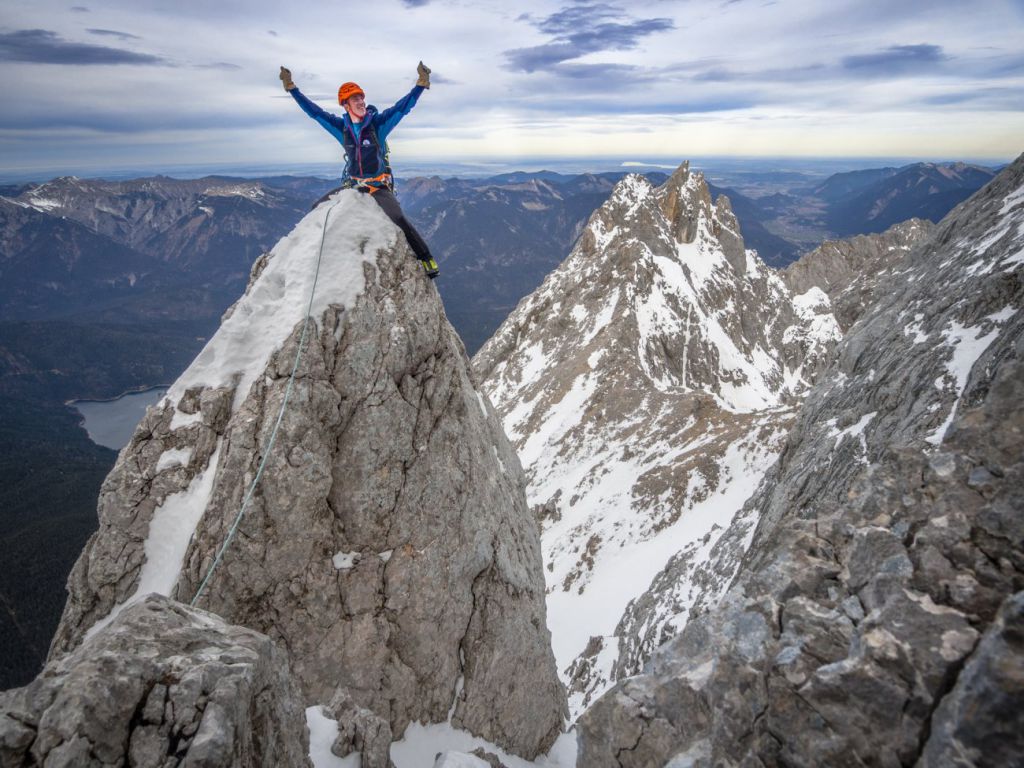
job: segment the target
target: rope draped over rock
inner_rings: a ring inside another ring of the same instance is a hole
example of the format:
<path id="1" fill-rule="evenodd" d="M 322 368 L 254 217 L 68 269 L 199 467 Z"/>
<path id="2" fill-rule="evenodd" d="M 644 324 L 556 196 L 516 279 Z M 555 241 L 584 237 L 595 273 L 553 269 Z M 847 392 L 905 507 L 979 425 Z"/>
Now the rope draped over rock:
<path id="1" fill-rule="evenodd" d="M 274 446 L 279 428 L 288 404 L 299 362 L 304 347 L 319 274 L 327 228 L 330 215 L 338 203 L 334 202 L 326 212 L 312 286 L 300 338 L 282 404 L 276 421 L 256 475 L 249 487 L 240 509 L 236 517 L 205 576 L 191 601 L 190 606 L 195 607 L 225 552 L 235 535 L 262 475 L 270 454 Z"/>

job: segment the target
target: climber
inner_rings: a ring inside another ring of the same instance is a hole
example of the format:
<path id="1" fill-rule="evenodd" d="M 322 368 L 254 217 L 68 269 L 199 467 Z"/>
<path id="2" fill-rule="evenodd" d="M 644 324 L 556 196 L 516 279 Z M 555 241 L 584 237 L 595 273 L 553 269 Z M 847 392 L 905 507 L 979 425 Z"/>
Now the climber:
<path id="1" fill-rule="evenodd" d="M 413 89 L 393 106 L 379 113 L 374 106 L 366 104 L 364 91 L 354 82 L 346 82 L 338 90 L 338 100 L 346 114 L 339 117 L 322 109 L 303 94 L 293 82 L 290 70 L 282 66 L 279 74 L 283 85 L 307 115 L 324 127 L 344 148 L 346 160 L 340 189 L 354 188 L 371 195 L 385 213 L 404 233 L 410 246 L 432 280 L 440 273 L 425 241 L 402 211 L 394 192 L 394 182 L 389 160 L 388 135 L 417 102 L 423 91 L 430 87 L 430 69 L 421 62 L 417 66 L 418 80 Z M 321 201 L 337 191 L 337 188 L 323 197 Z"/>

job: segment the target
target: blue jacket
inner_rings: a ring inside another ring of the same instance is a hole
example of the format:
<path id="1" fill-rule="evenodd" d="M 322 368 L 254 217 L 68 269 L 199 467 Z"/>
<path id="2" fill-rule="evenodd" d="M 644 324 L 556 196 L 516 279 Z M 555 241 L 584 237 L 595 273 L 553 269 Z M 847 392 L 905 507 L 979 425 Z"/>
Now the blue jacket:
<path id="1" fill-rule="evenodd" d="M 368 106 L 366 115 L 360 123 L 354 125 L 347 112 L 340 117 L 326 111 L 307 98 L 297 87 L 289 91 L 302 110 L 328 131 L 343 146 L 345 153 L 345 166 L 342 178 L 342 186 L 354 185 L 354 179 L 369 179 L 384 173 L 391 174 L 388 159 L 387 137 L 405 115 L 409 113 L 425 89 L 417 85 L 393 106 L 379 113 L 375 106 Z"/>

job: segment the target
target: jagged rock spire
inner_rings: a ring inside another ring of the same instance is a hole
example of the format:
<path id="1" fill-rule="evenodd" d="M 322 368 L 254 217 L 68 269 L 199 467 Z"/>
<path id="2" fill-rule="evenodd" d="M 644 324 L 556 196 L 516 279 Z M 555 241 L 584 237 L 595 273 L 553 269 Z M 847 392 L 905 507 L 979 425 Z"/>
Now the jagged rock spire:
<path id="1" fill-rule="evenodd" d="M 199 604 L 228 620 L 264 632 L 286 649 L 307 702 L 327 704 L 339 690 L 389 723 L 396 739 L 412 721 L 453 723 L 527 758 L 545 750 L 560 731 L 565 703 L 552 660 L 546 623 L 538 532 L 525 504 L 521 467 L 486 399 L 477 392 L 462 346 L 444 315 L 440 300 L 401 237 L 370 199 L 354 192 L 344 192 L 306 217 L 255 269 L 247 293 L 227 315 L 219 331 L 158 407 L 149 411 L 104 484 L 99 504 L 100 526 L 70 576 L 68 601 L 52 653 L 69 651 L 123 607 L 152 590 L 190 601 L 233 522 L 256 471 L 286 393 L 321 241 L 323 260 L 309 334 L 274 449 L 240 528 Z"/>

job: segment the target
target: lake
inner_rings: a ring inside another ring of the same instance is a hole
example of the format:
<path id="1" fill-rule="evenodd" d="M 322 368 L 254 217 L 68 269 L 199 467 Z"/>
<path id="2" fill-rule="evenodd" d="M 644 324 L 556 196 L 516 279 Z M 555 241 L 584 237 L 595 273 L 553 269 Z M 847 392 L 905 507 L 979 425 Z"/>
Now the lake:
<path id="1" fill-rule="evenodd" d="M 142 392 L 130 393 L 109 401 L 80 400 L 68 403 L 84 416 L 84 426 L 91 440 L 98 445 L 118 450 L 128 443 L 136 426 L 144 415 L 147 407 L 156 404 L 168 391 L 168 387 L 159 387 Z"/>

